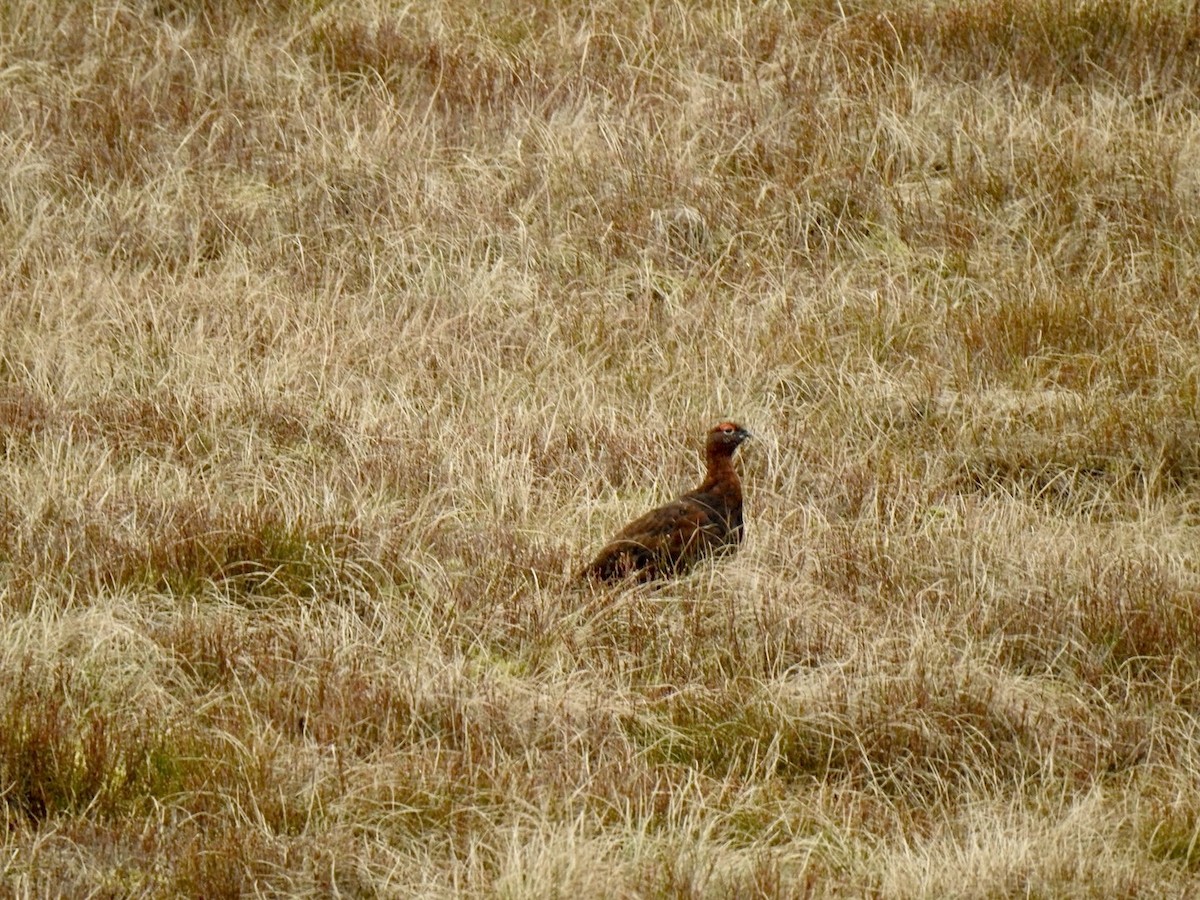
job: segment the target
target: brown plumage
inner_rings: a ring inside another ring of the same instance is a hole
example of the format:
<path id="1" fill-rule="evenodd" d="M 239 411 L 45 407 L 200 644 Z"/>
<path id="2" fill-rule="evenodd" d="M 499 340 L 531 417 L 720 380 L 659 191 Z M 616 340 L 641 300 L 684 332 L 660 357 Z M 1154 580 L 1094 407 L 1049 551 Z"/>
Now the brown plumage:
<path id="1" fill-rule="evenodd" d="M 741 484 L 731 460 L 738 446 L 752 435 L 737 423 L 727 421 L 717 425 L 708 433 L 705 450 L 707 465 L 706 477 L 698 487 L 666 505 L 654 509 L 625 526 L 582 572 L 582 576 L 602 580 L 617 580 L 631 575 L 645 581 L 683 573 L 700 558 L 732 552 L 743 537 L 742 498 Z"/>

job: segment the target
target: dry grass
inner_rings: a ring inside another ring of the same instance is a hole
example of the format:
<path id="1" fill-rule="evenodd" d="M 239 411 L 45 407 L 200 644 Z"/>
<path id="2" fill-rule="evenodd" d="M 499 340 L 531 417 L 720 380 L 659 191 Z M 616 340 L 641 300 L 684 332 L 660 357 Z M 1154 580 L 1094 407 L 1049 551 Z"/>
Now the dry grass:
<path id="1" fill-rule="evenodd" d="M 450 2 L 19 2 L 0 5 L 0 285 L 0 810 L 4 825 L 0 877 L 6 896 L 1181 897 L 1200 888 L 1200 365 L 1200 20 L 1192 3 L 1030 1 L 686 5 L 618 0 L 586 6 Z M 619 522 L 695 479 L 702 430 L 734 414 L 760 436 L 743 454 L 750 536 L 739 557 L 658 589 L 577 589 L 568 575 Z"/>

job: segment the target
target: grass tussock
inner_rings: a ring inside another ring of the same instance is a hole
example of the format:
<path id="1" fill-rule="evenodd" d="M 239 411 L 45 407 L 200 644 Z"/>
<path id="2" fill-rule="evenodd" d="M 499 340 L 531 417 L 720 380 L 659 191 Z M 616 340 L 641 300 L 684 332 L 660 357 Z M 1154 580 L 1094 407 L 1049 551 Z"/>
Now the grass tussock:
<path id="1" fill-rule="evenodd" d="M 615 0 L 578 8 L 504 2 L 401 6 L 362 0 L 12 3 L 0 7 L 0 252 L 0 881 L 22 896 L 357 896 L 800 897 L 1188 896 L 1200 867 L 1198 448 L 1200 229 L 1199 26 L 1191 3 L 1031 1 L 679 5 Z M 738 556 L 655 588 L 578 586 L 570 576 L 619 522 L 695 481 L 703 429 L 731 415 L 756 433 L 738 462 L 748 493 L 748 538 Z"/>

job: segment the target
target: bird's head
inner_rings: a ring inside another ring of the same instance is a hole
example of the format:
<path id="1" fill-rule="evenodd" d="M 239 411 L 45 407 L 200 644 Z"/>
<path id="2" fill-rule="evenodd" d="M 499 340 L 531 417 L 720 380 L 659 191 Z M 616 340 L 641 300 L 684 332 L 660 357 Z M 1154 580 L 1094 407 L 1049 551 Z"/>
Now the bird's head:
<path id="1" fill-rule="evenodd" d="M 712 428 L 708 435 L 707 444 L 709 449 L 716 450 L 722 450 L 731 454 L 743 442 L 753 436 L 750 432 L 740 425 L 731 421 L 723 421 Z"/>

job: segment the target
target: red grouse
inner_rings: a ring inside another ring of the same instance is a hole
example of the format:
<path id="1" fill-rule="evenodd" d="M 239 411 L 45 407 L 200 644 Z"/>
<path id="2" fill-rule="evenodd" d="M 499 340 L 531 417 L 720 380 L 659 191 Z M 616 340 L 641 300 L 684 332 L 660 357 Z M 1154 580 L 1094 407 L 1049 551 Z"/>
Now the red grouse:
<path id="1" fill-rule="evenodd" d="M 741 426 L 729 421 L 716 425 L 708 434 L 706 444 L 707 475 L 699 487 L 636 519 L 623 528 L 583 571 L 582 576 L 602 580 L 617 580 L 632 576 L 644 581 L 680 574 L 701 558 L 732 552 L 743 538 L 742 495 L 741 485 L 731 460 L 737 447 L 752 435 Z"/>

